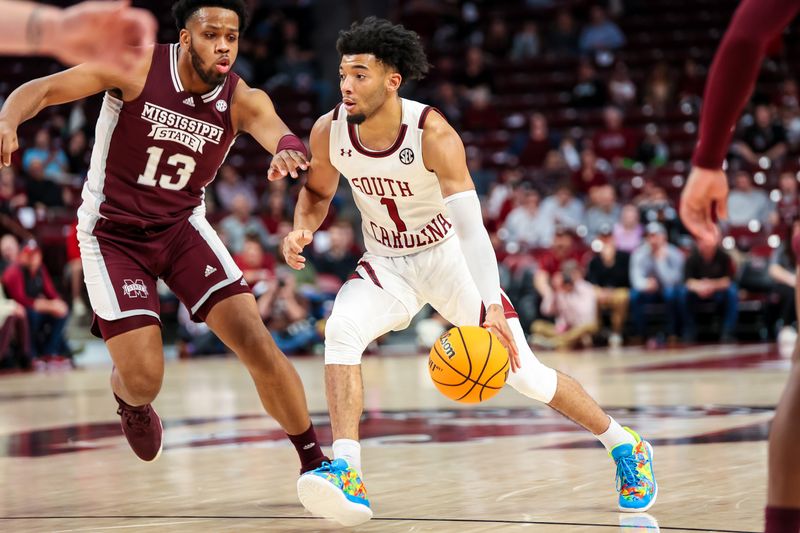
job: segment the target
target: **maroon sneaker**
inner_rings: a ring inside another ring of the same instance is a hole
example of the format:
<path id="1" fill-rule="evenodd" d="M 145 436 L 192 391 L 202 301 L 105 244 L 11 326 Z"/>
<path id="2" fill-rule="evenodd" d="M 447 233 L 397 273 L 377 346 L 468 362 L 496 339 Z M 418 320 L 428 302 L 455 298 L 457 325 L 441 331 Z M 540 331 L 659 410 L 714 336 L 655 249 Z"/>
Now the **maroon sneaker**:
<path id="1" fill-rule="evenodd" d="M 114 394 L 119 406 L 117 412 L 121 417 L 121 424 L 123 432 L 130 446 L 136 455 L 141 459 L 148 462 L 156 460 L 160 456 L 162 449 L 162 440 L 163 428 L 160 418 L 150 404 L 137 407 L 130 406 Z"/>

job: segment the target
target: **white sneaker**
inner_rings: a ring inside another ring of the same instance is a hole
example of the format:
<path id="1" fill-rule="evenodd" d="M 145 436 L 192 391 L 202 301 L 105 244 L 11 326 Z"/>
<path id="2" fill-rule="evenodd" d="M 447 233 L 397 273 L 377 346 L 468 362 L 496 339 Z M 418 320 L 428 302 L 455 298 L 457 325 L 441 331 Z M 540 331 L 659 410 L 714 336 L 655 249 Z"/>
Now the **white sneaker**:
<path id="1" fill-rule="evenodd" d="M 792 355 L 798 335 L 797 331 L 792 326 L 784 326 L 780 331 L 777 337 L 777 345 L 779 354 L 783 357 L 788 358 Z"/>
<path id="2" fill-rule="evenodd" d="M 609 338 L 608 344 L 610 348 L 615 349 L 621 347 L 623 342 L 622 336 L 616 333 L 612 333 Z"/>

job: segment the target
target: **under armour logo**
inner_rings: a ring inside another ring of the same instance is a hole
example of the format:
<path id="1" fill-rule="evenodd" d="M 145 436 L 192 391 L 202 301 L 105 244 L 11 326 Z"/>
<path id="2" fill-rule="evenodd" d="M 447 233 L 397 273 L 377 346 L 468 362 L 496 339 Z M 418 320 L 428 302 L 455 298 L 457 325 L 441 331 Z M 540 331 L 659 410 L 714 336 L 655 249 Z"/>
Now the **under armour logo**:
<path id="1" fill-rule="evenodd" d="M 205 269 L 205 276 L 206 278 L 210 276 L 212 274 L 218 270 L 216 268 L 209 265 L 207 265 Z"/>
<path id="2" fill-rule="evenodd" d="M 147 288 L 141 279 L 132 280 L 130 279 L 125 279 L 124 284 L 122 288 L 125 296 L 127 296 L 130 298 L 145 298 L 149 297 Z"/>
<path id="3" fill-rule="evenodd" d="M 349 149 L 346 150 L 342 148 L 341 151 L 341 155 L 342 157 L 346 155 L 349 157 L 352 157 L 352 151 L 353 150 Z"/>
<path id="4" fill-rule="evenodd" d="M 405 148 L 400 152 L 399 157 L 400 161 L 404 164 L 407 165 L 411 164 L 414 160 L 414 155 L 413 151 L 409 148 Z"/>

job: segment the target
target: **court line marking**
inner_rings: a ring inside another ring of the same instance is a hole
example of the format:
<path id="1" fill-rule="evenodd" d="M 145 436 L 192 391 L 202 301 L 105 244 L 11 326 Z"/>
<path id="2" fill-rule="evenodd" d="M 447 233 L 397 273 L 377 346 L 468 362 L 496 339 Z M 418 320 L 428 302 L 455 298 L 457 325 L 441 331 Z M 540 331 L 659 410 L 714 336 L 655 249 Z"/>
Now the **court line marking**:
<path id="1" fill-rule="evenodd" d="M 692 527 L 629 525 L 543 521 L 486 519 L 439 518 L 374 517 L 370 521 L 397 522 L 409 521 L 416 522 L 480 523 L 497 524 L 572 526 L 632 529 L 637 528 L 643 528 L 655 531 L 663 530 L 680 531 L 731 533 L 759 533 L 758 531 L 696 528 Z M 264 516 L 190 515 L 82 515 L 78 516 L 20 516 L 0 517 L 0 521 L 5 520 L 26 520 L 101 519 L 176 519 L 207 520 L 211 519 L 224 520 L 228 519 L 251 520 L 324 520 L 323 518 L 307 516 Z"/>

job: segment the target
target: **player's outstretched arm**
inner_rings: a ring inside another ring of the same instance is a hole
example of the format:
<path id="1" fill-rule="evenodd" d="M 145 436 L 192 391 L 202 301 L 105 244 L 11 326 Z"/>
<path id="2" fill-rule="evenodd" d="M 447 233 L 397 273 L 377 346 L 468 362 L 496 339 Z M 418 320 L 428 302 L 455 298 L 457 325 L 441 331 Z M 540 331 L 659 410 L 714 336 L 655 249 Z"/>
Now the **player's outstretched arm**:
<path id="1" fill-rule="evenodd" d="M 484 226 L 480 203 L 466 163 L 465 149 L 459 135 L 438 113 L 430 113 L 424 126 L 423 141 L 423 155 L 425 166 L 437 175 L 448 212 L 457 234 L 467 265 L 487 310 L 484 326 L 494 332 L 509 352 L 512 371 L 516 371 L 520 366 L 518 351 L 504 314 L 501 298 L 501 291 L 497 261 L 489 236 Z"/>
<path id="2" fill-rule="evenodd" d="M 24 84 L 11 93 L 0 111 L 0 166 L 10 166 L 12 153 L 18 149 L 18 141 L 16 133 L 19 124 L 33 117 L 46 107 L 79 100 L 106 90 L 118 88 L 123 90 L 123 94 L 135 84 L 136 76 L 127 76 L 126 78 L 97 64 L 84 64 L 49 76 L 33 80 Z"/>
<path id="3" fill-rule="evenodd" d="M 332 113 L 328 113 L 318 119 L 313 128 L 310 137 L 311 152 L 312 156 L 306 181 L 300 191 L 294 214 L 294 228 L 283 240 L 282 249 L 287 265 L 299 270 L 305 267 L 305 258 L 301 255 L 303 248 L 312 241 L 313 233 L 318 229 L 328 212 L 331 201 L 337 189 L 339 180 L 339 172 L 331 163 L 329 156 L 329 143 Z"/>
<path id="4" fill-rule="evenodd" d="M 131 8 L 129 0 L 106 2 L 94 1 L 84 2 L 64 9 L 30 2 L 0 0 L 0 54 L 32 55 L 37 54 L 50 55 L 69 65 L 93 61 L 102 64 L 105 68 L 116 69 L 123 72 L 133 68 L 136 62 L 143 58 L 147 50 L 146 46 L 154 42 L 157 25 L 155 18 L 148 10 Z"/>
<path id="5" fill-rule="evenodd" d="M 262 90 L 250 88 L 243 80 L 239 80 L 233 96 L 232 109 L 232 118 L 236 131 L 248 132 L 261 146 L 274 155 L 270 165 L 267 177 L 270 181 L 281 179 L 289 175 L 294 178 L 298 177 L 299 170 L 306 170 L 308 165 L 306 149 L 301 140 L 294 135 L 278 115 L 269 96 Z"/>
<path id="6" fill-rule="evenodd" d="M 722 170 L 722 164 L 730 143 L 734 126 L 753 89 L 768 44 L 778 36 L 800 9 L 800 3 L 795 0 L 744 0 L 737 10 L 715 56 L 708 79 L 705 91 L 698 142 L 693 159 L 693 168 L 682 194 L 680 206 L 680 217 L 687 228 L 699 241 L 716 242 L 719 238 L 719 231 L 712 217 L 712 204 L 716 203 L 717 218 L 727 218 L 727 204 L 728 188 L 727 179 Z"/>

